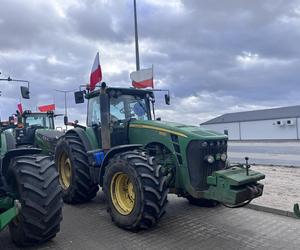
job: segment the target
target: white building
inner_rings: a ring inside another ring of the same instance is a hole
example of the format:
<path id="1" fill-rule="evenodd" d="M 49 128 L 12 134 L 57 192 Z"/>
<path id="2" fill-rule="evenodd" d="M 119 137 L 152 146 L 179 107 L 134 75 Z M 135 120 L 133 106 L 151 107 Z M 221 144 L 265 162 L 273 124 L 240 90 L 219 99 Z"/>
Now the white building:
<path id="1" fill-rule="evenodd" d="M 208 129 L 227 134 L 230 140 L 300 140 L 300 105 L 296 106 L 292 106 L 279 108 L 232 113 L 225 114 L 203 123 L 200 126 Z"/>

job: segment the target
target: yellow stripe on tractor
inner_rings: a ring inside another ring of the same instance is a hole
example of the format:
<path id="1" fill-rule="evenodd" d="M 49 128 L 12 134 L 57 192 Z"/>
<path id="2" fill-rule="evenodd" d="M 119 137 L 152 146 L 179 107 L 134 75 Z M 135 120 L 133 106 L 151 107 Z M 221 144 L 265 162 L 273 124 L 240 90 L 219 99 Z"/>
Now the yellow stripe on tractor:
<path id="1" fill-rule="evenodd" d="M 130 124 L 130 127 L 137 128 L 151 129 L 154 130 L 162 132 L 166 132 L 171 134 L 175 134 L 175 135 L 183 137 L 188 137 L 185 134 L 178 132 L 162 128 L 146 125 L 136 124 L 135 124 Z"/>

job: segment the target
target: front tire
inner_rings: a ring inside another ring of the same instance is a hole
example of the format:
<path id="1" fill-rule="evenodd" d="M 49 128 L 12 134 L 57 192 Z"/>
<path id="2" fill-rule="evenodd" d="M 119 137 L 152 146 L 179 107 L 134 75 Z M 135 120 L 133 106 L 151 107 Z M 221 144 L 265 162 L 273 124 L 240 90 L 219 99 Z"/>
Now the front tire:
<path id="1" fill-rule="evenodd" d="M 89 171 L 88 158 L 86 151 L 81 140 L 77 134 L 72 133 L 67 135 L 62 139 L 58 141 L 55 152 L 55 160 L 56 164 L 59 174 L 59 180 L 63 190 L 63 200 L 67 203 L 74 204 L 87 202 L 95 197 L 99 189 L 98 184 L 94 184 L 91 179 Z"/>
<path id="2" fill-rule="evenodd" d="M 20 156 L 13 159 L 8 174 L 9 185 L 16 194 L 16 199 L 18 199 L 21 205 L 20 211 L 16 218 L 9 224 L 9 229 L 12 240 L 17 246 L 28 246 L 39 243 L 45 242 L 56 236 L 56 234 L 60 229 L 60 223 L 62 219 L 62 205 L 61 188 L 59 184 L 57 172 L 53 160 L 52 162 L 48 156 L 36 156 L 29 155 L 25 156 Z"/>
<path id="3" fill-rule="evenodd" d="M 145 152 L 135 150 L 117 154 L 112 158 L 107 166 L 104 178 L 103 190 L 107 199 L 108 211 L 110 214 L 113 222 L 118 226 L 125 229 L 136 231 L 140 229 L 147 229 L 155 225 L 164 214 L 166 209 L 168 189 L 166 181 L 166 177 L 163 173 L 161 165 L 156 164 L 154 157 L 149 157 Z"/>

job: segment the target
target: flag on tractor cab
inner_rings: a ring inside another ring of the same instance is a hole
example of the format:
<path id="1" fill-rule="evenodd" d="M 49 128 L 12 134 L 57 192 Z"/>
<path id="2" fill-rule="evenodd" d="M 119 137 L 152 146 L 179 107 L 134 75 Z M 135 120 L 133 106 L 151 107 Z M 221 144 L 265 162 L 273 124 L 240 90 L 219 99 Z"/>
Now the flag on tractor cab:
<path id="1" fill-rule="evenodd" d="M 23 112 L 23 108 L 21 103 L 19 103 L 20 104 L 17 104 L 18 111 L 19 111 L 21 115 Z"/>
<path id="2" fill-rule="evenodd" d="M 47 105 L 39 106 L 38 108 L 40 112 L 44 112 L 53 111 L 55 110 L 55 104 L 49 104 L 51 105 Z"/>
<path id="3" fill-rule="evenodd" d="M 145 88 L 149 87 L 153 88 L 154 87 L 153 80 L 153 68 L 147 68 L 149 69 L 144 69 L 132 72 L 130 75 L 130 79 L 131 77 L 133 87 L 138 88 Z"/>
<path id="4" fill-rule="evenodd" d="M 100 52 L 97 52 L 92 68 L 90 76 L 90 90 L 92 91 L 94 90 L 97 83 L 101 82 L 102 78 L 102 72 L 100 64 L 99 53 Z"/>

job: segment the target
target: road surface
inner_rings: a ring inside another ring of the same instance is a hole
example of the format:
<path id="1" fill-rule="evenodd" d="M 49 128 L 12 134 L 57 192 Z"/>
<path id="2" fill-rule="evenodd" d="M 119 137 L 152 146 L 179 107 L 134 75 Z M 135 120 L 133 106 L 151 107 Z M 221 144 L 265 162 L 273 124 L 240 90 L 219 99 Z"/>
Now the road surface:
<path id="1" fill-rule="evenodd" d="M 74 250 L 129 249 L 170 249 L 174 250 L 179 249 L 198 249 L 231 250 L 266 249 L 270 250 L 275 249 L 285 249 L 286 250 L 299 249 L 300 243 L 300 220 L 291 218 L 257 211 L 245 208 L 235 209 L 231 209 L 221 206 L 214 208 L 201 208 L 189 205 L 185 199 L 169 195 L 169 204 L 167 213 L 157 226 L 151 230 L 134 233 L 123 230 L 113 225 L 106 211 L 103 195 L 100 191 L 100 195 L 96 197 L 95 201 L 86 204 L 75 206 L 65 205 L 64 210 L 64 219 L 61 226 L 61 231 L 55 239 L 41 246 L 27 249 L 60 250 Z M 6 250 L 17 249 L 10 241 L 9 234 L 7 230 L 0 233 L 0 246 L 1 250 Z"/>

